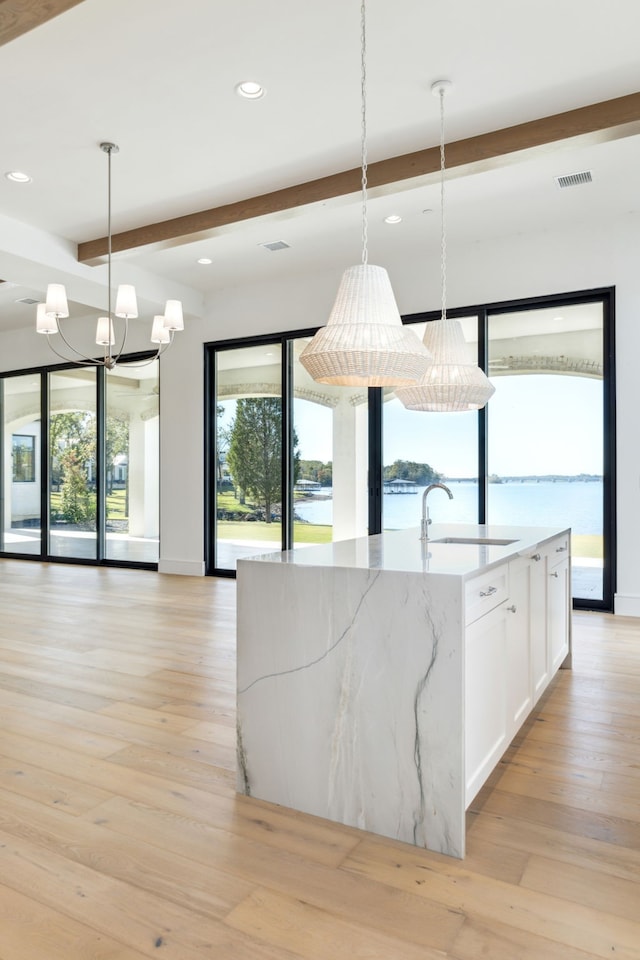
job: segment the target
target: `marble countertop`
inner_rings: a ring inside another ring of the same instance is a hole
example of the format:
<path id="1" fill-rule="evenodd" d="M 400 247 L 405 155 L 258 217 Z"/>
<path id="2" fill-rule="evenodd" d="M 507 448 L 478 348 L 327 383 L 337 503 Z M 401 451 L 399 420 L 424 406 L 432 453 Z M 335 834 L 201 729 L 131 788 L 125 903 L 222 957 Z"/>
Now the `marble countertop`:
<path id="1" fill-rule="evenodd" d="M 452 524 L 433 524 L 429 529 L 429 539 L 426 543 L 419 539 L 420 532 L 418 527 L 314 546 L 301 546 L 289 551 L 263 554 L 238 561 L 239 566 L 248 562 L 292 564 L 298 566 L 369 569 L 458 576 L 465 580 L 505 561 L 521 555 L 527 556 L 535 552 L 536 548 L 554 537 L 570 533 L 569 528 L 534 527 L 499 525 Z M 436 541 L 451 537 L 490 540 L 512 540 L 507 544 L 481 543 L 477 544 L 441 543 Z"/>

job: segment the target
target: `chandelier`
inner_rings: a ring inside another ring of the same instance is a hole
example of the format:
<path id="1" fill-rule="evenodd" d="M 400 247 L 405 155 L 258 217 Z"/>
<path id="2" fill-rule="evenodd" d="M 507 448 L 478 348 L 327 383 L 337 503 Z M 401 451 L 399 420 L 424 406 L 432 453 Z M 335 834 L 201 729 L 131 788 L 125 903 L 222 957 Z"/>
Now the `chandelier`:
<path id="1" fill-rule="evenodd" d="M 63 360 L 81 365 L 103 366 L 111 371 L 118 363 L 125 350 L 129 320 L 138 318 L 137 301 L 135 287 L 129 284 L 120 285 L 117 291 L 114 309 L 112 313 L 112 285 L 111 280 L 112 256 L 111 207 L 111 155 L 119 152 L 119 148 L 115 143 L 101 142 L 100 147 L 108 156 L 108 184 L 107 315 L 97 318 L 95 343 L 105 349 L 102 358 L 90 358 L 73 346 L 68 335 L 64 330 L 64 320 L 69 317 L 69 311 L 65 286 L 59 283 L 50 283 L 47 288 L 46 301 L 37 305 L 36 332 L 47 336 L 47 341 L 54 354 Z M 182 305 L 179 300 L 167 300 L 163 314 L 154 316 L 150 339 L 151 343 L 157 345 L 155 355 L 143 362 L 151 363 L 167 350 L 173 341 L 174 333 L 184 329 Z M 66 356 L 55 348 L 51 338 L 56 334 L 73 356 Z M 123 321 L 116 346 L 114 316 Z"/>

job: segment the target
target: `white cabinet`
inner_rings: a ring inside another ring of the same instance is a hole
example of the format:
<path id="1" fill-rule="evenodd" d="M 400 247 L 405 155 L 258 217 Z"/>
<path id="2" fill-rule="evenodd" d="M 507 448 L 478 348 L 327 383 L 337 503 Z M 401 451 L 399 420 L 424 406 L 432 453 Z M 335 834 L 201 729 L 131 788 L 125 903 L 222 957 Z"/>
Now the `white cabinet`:
<path id="1" fill-rule="evenodd" d="M 517 557 L 466 583 L 465 594 L 465 801 L 466 807 L 487 779 L 568 653 L 571 603 L 569 543 L 568 535 L 562 535 L 525 556 Z"/>
<path id="2" fill-rule="evenodd" d="M 507 687 L 507 619 L 509 615 L 504 602 L 466 627 L 465 658 L 465 797 L 467 806 L 488 777 L 508 745 L 506 697 Z"/>
<path id="3" fill-rule="evenodd" d="M 550 677 L 550 665 L 548 647 L 547 608 L 547 560 L 546 553 L 541 550 L 536 550 L 530 557 L 530 624 L 531 646 L 531 670 L 532 702 L 536 703 L 548 684 Z"/>
<path id="4" fill-rule="evenodd" d="M 552 552 L 550 551 L 548 559 L 547 596 L 547 611 L 548 651 L 551 675 L 559 668 L 569 653 L 569 625 L 571 601 L 570 560 L 568 553 L 568 543 L 556 542 Z"/>
<path id="5" fill-rule="evenodd" d="M 532 707 L 531 656 L 531 590 L 533 562 L 527 558 L 519 558 L 509 564 L 509 599 L 506 604 L 507 618 L 507 629 L 506 684 L 507 733 L 509 741 L 513 738 L 528 715 Z"/>

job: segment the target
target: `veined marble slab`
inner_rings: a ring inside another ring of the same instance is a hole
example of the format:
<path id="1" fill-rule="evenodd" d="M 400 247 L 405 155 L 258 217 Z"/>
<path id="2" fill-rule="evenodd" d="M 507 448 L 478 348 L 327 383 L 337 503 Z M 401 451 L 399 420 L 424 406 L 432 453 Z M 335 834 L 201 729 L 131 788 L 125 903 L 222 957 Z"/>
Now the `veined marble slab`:
<path id="1" fill-rule="evenodd" d="M 462 585 L 457 578 L 329 567 L 288 566 L 241 561 L 238 573 L 238 790 L 258 798 L 459 857 L 464 856 L 463 677 L 461 638 Z"/>

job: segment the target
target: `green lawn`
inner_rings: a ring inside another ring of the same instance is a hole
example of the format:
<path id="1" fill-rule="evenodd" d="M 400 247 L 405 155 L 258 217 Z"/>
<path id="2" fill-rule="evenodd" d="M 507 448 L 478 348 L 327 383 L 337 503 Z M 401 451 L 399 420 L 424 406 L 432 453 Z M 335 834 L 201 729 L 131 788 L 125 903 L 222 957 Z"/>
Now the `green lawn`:
<path id="1" fill-rule="evenodd" d="M 281 542 L 281 523 L 268 523 L 261 521 L 217 521 L 218 538 L 223 540 L 258 541 L 273 542 L 277 547 Z M 332 527 L 328 525 L 318 525 L 294 522 L 294 543 L 327 543 L 332 541 Z"/>
<path id="2" fill-rule="evenodd" d="M 126 518 L 126 491 L 123 489 L 114 491 L 106 497 L 107 508 L 107 518 L 113 520 L 121 520 Z M 62 509 L 62 493 L 59 491 L 50 493 L 50 508 L 52 513 L 60 513 Z"/>

